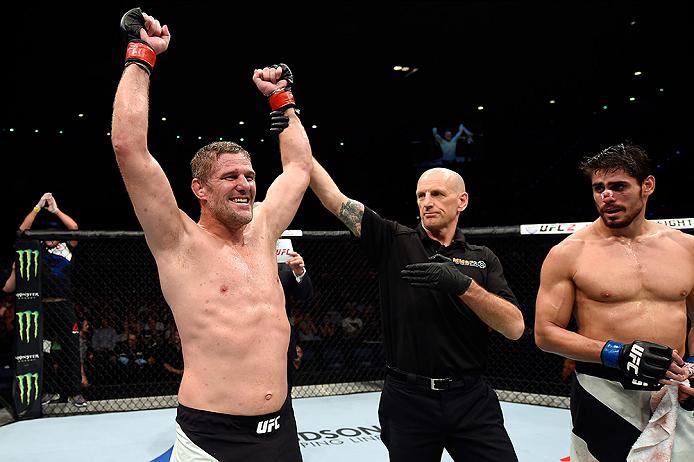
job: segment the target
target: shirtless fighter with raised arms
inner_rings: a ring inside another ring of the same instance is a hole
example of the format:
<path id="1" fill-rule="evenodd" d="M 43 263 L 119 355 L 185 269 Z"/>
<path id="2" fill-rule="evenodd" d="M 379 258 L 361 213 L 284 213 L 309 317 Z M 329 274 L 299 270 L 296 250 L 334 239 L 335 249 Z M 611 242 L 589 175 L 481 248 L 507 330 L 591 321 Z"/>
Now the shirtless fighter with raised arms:
<path id="1" fill-rule="evenodd" d="M 158 268 L 163 294 L 174 315 L 181 336 L 185 366 L 178 397 L 177 434 L 171 461 L 206 460 L 301 461 L 291 403 L 287 393 L 287 351 L 290 333 L 282 287 L 278 278 L 275 247 L 276 241 L 292 220 L 309 183 L 312 159 L 308 138 L 294 110 L 294 101 L 289 86 L 294 81 L 291 72 L 283 65 L 254 70 L 253 81 L 263 95 L 268 96 L 272 110 L 284 111 L 289 120 L 288 126 L 279 136 L 283 172 L 272 183 L 262 204 L 253 209 L 256 193 L 255 174 L 248 153 L 236 143 L 218 142 L 202 147 L 192 160 L 192 189 L 201 206 L 200 218 L 197 223 L 179 209 L 166 176 L 147 148 L 148 88 L 156 57 L 167 49 L 171 37 L 168 27 L 136 8 L 124 14 L 121 26 L 128 40 L 125 68 L 115 96 L 112 127 L 112 143 L 126 187 Z M 214 72 L 214 67 L 204 68 L 200 71 Z"/>

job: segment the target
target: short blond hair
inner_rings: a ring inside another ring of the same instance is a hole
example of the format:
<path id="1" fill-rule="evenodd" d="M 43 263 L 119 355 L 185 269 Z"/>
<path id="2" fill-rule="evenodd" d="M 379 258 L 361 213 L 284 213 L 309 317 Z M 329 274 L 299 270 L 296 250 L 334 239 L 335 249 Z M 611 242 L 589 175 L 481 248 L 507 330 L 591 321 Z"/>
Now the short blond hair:
<path id="1" fill-rule="evenodd" d="M 211 143 L 199 149 L 192 159 L 190 164 L 193 178 L 197 178 L 202 183 L 206 183 L 209 179 L 212 173 L 214 165 L 218 158 L 224 154 L 242 154 L 251 163 L 251 156 L 246 150 L 236 143 L 227 141 L 220 141 Z"/>

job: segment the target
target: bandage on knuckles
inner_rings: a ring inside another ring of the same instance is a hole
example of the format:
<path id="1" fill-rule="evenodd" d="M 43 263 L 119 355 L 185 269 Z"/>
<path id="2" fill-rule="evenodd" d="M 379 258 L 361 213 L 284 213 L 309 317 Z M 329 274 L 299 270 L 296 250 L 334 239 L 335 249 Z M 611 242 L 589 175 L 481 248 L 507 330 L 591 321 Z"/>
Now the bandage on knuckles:
<path id="1" fill-rule="evenodd" d="M 125 65 L 133 64 L 137 64 L 151 74 L 156 61 L 156 53 L 152 47 L 146 42 L 140 38 L 140 30 L 145 27 L 145 22 L 144 17 L 140 8 L 133 8 L 124 14 L 120 24 L 121 30 L 127 43 Z"/>
<path id="2" fill-rule="evenodd" d="M 628 345 L 610 340 L 604 344 L 601 354 L 602 363 L 606 366 L 619 369 L 628 377 L 653 382 L 663 379 L 672 361 L 672 348 L 652 342 L 636 340 Z"/>

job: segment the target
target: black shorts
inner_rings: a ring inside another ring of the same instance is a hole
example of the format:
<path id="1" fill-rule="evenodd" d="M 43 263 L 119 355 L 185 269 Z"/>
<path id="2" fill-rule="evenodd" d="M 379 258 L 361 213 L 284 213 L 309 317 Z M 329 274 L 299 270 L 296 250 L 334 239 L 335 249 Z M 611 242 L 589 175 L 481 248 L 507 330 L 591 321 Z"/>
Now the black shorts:
<path id="1" fill-rule="evenodd" d="M 224 462 L 248 461 L 267 462 L 302 462 L 298 441 L 297 430 L 290 397 L 288 397 L 281 409 L 274 413 L 256 416 L 237 416 L 190 408 L 179 403 L 176 420 L 179 430 L 171 461 L 181 461 L 206 459 Z"/>

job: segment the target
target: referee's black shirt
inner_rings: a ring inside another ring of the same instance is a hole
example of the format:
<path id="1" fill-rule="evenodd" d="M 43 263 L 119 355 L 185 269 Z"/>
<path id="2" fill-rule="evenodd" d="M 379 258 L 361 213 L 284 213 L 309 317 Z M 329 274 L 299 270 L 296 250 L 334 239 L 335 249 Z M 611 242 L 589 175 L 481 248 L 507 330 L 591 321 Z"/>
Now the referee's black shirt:
<path id="1" fill-rule="evenodd" d="M 438 291 L 413 287 L 401 279 L 400 272 L 407 264 L 427 262 L 428 258 L 438 253 L 452 259 L 460 271 L 474 279 L 480 286 L 518 306 L 518 302 L 505 280 L 500 262 L 495 254 L 487 247 L 467 244 L 461 230 L 457 229 L 452 244 L 446 247 L 428 237 L 421 224 L 415 230 L 393 221 L 383 219 L 366 206 L 362 221 L 360 242 L 370 262 L 378 270 L 384 335 L 384 346 L 387 363 L 404 371 L 436 378 L 481 373 L 486 367 L 488 352 L 488 339 L 490 330 L 486 324 L 456 296 Z"/>

